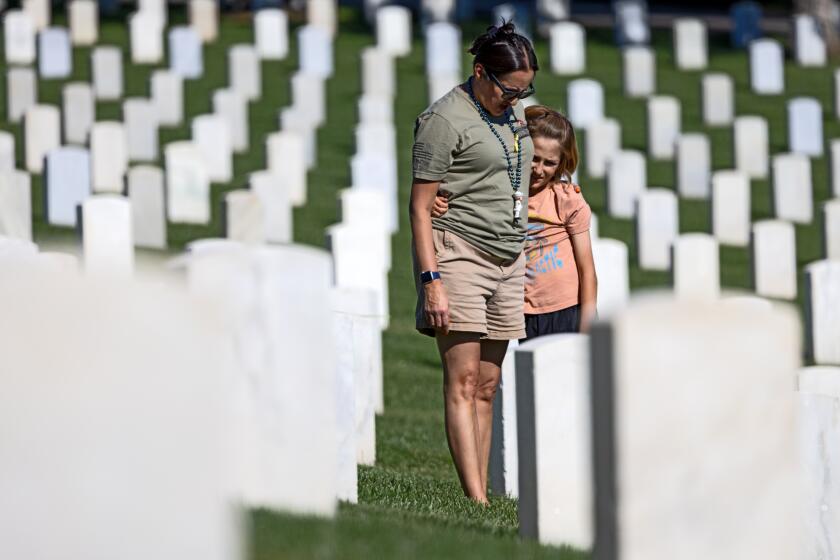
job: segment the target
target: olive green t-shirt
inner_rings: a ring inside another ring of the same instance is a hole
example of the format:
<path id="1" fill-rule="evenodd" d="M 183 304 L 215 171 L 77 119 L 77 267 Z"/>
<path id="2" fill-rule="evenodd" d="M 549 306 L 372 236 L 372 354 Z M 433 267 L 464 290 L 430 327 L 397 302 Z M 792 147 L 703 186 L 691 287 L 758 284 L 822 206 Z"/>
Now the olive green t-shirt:
<path id="1" fill-rule="evenodd" d="M 468 93 L 458 86 L 437 101 L 418 117 L 415 126 L 415 142 L 413 148 L 413 175 L 415 179 L 441 182 L 441 189 L 450 193 L 448 211 L 441 217 L 432 219 L 433 228 L 450 231 L 484 251 L 500 258 L 509 259 L 516 258 L 522 252 L 527 222 L 528 192 L 534 145 L 527 133 L 523 105 L 519 103 L 504 117 L 490 117 L 491 124 L 507 145 L 514 174 L 516 169 L 517 154 L 514 150 L 514 137 L 506 119 L 514 120 L 514 127 L 519 133 L 522 156 L 520 192 L 523 196 L 519 224 L 514 224 L 514 197 L 503 147 L 482 118 Z"/>

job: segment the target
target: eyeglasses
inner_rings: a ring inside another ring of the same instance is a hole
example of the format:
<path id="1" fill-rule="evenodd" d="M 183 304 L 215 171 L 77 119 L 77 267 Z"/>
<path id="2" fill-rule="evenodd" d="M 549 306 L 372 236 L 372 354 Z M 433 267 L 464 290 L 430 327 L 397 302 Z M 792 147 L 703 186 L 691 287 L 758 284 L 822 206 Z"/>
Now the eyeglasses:
<path id="1" fill-rule="evenodd" d="M 535 93 L 535 88 L 532 82 L 525 90 L 512 89 L 508 88 L 501 84 L 497 78 L 492 73 L 488 72 L 486 73 L 492 81 L 499 87 L 502 92 L 502 99 L 506 101 L 514 99 L 524 99 L 531 96 Z"/>

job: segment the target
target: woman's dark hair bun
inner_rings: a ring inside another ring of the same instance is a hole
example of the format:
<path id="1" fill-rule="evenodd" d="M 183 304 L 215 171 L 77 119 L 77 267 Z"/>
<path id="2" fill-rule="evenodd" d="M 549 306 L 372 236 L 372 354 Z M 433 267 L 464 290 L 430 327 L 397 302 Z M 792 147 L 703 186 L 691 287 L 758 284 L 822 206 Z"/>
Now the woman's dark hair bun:
<path id="1" fill-rule="evenodd" d="M 473 42 L 469 51 L 470 54 L 477 55 L 478 53 L 485 44 L 496 42 L 498 40 L 506 40 L 508 37 L 516 34 L 514 23 L 510 21 L 506 22 L 502 19 L 501 26 L 496 26 L 492 25 L 488 27 L 485 33 L 476 38 Z"/>
<path id="2" fill-rule="evenodd" d="M 502 20 L 500 26 L 489 26 L 485 33 L 477 37 L 473 42 L 468 52 L 474 56 L 473 64 L 483 64 L 487 70 L 500 75 L 517 70 L 530 69 L 536 72 L 539 67 L 533 47 L 528 39 L 517 33 L 513 22 Z"/>

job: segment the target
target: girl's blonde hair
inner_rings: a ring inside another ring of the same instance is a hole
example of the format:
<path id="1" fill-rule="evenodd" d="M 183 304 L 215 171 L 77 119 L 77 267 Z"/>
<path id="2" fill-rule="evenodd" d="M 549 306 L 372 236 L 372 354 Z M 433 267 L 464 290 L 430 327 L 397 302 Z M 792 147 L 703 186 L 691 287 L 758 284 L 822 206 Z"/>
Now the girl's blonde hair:
<path id="1" fill-rule="evenodd" d="M 525 114 L 529 131 L 532 138 L 538 137 L 558 140 L 560 147 L 560 154 L 558 170 L 555 175 L 556 179 L 570 182 L 572 176 L 578 165 L 579 157 L 574 130 L 572 124 L 563 114 L 548 107 L 540 105 L 533 105 L 525 109 Z"/>

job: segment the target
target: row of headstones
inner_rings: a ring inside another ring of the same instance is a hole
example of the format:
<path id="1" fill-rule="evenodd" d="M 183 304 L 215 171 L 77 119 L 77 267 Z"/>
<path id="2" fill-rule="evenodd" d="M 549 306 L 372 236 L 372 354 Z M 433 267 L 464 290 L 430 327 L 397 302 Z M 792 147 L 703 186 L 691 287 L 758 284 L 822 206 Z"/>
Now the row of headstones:
<path id="1" fill-rule="evenodd" d="M 128 278 L 115 282 L 78 274 L 69 263 L 0 238 L 0 274 L 4 313 L 0 382 L 3 419 L 16 425 L 17 433 L 0 435 L 0 445 L 14 455 L 0 467 L 6 496 L 15 488 L 26 495 L 0 504 L 6 518 L 0 550 L 8 557 L 49 557 L 59 552 L 79 557 L 102 556 L 118 542 L 150 557 L 175 559 L 199 551 L 203 559 L 236 559 L 234 504 L 329 516 L 335 512 L 343 471 L 356 470 L 355 419 L 361 399 L 373 418 L 370 396 L 359 395 L 381 357 L 379 323 L 363 293 L 333 286 L 331 257 L 323 251 L 293 245 L 253 248 L 220 239 L 193 243 L 185 260 L 187 282 L 141 282 Z M 36 516 L 53 535 L 46 541 L 28 529 Z M 76 539 L 76 535 L 113 527 L 105 539 Z M 131 525 L 129 518 L 145 527 L 142 537 L 123 528 Z M 48 356 L 21 339 L 50 346 Z M 348 446 L 353 454 L 352 465 L 340 463 Z M 66 515 L 79 502 L 90 506 Z M 52 422 L 39 421 L 48 410 Z M 123 434 L 136 435 L 129 446 Z M 164 457 L 167 469 L 156 468 Z"/>
<path id="2" fill-rule="evenodd" d="M 640 154 L 629 155 L 627 151 L 621 152 L 620 125 L 615 119 L 605 118 L 603 88 L 596 80 L 580 79 L 569 83 L 567 98 L 570 119 L 575 126 L 586 131 L 586 165 L 590 176 L 597 178 L 609 176 L 610 161 L 615 158 L 630 161 L 627 165 L 616 164 L 612 215 L 632 217 L 632 198 L 621 196 L 643 187 L 645 162 L 639 163 Z M 811 164 L 808 156 L 818 157 L 823 154 L 822 122 L 821 107 L 817 99 L 797 98 L 788 101 L 788 141 L 790 153 L 773 155 L 772 168 L 774 198 L 777 217 L 810 224 L 813 214 Z M 680 103 L 675 97 L 653 96 L 647 100 L 647 123 L 648 149 L 651 156 L 657 159 L 676 159 L 677 191 L 686 198 L 707 199 L 711 192 L 711 153 L 709 138 L 701 133 L 682 133 Z M 721 123 L 734 123 L 733 130 L 736 168 L 751 178 L 767 178 L 769 164 L 769 134 L 766 119 L 755 116 L 744 116 L 733 119 L 730 104 L 725 115 L 720 112 L 720 106 L 727 106 L 724 99 L 717 108 L 706 111 L 706 120 Z M 731 93 L 731 80 L 719 80 L 721 76 L 709 75 L 704 82 L 704 107 L 711 104 L 712 91 L 722 86 Z M 835 157 L 832 157 L 832 185 L 840 184 L 834 180 Z M 840 148 L 836 140 L 831 143 L 832 154 Z M 630 179 L 621 174 L 626 168 L 630 170 Z"/>
<path id="3" fill-rule="evenodd" d="M 754 297 L 732 296 L 711 302 L 647 296 L 594 327 L 591 335 L 572 334 L 544 337 L 510 350 L 504 361 L 500 392 L 496 396 L 491 464 L 492 491 L 518 498 L 520 534 L 546 543 L 595 550 L 596 558 L 671 558 L 675 549 L 690 551 L 689 558 L 726 557 L 759 554 L 763 558 L 829 558 L 840 543 L 837 512 L 840 508 L 840 487 L 831 474 L 840 468 L 840 368 L 825 366 L 800 369 L 800 324 L 791 310 Z M 809 273 L 823 300 L 813 307 L 840 306 L 840 261 L 816 263 Z M 761 502 L 762 518 L 750 517 L 749 530 L 737 524 Z M 839 332 L 830 342 L 840 347 Z"/>
<path id="4" fill-rule="evenodd" d="M 94 0 L 75 0 L 68 5 L 70 28 L 41 26 L 27 10 L 14 10 L 7 12 L 4 18 L 5 52 L 6 63 L 29 65 L 38 60 L 41 78 L 64 78 L 72 73 L 72 45 L 81 46 L 96 45 L 99 36 L 98 7 Z M 169 35 L 169 47 L 173 57 L 177 54 L 183 61 L 175 66 L 195 66 L 200 58 L 201 43 L 214 42 L 218 35 L 218 5 L 214 0 L 189 0 L 189 26 L 172 28 Z M 163 32 L 166 25 L 166 11 L 165 2 L 151 3 L 140 3 L 140 9 L 130 17 L 129 24 L 132 62 L 136 64 L 157 64 L 163 57 Z M 48 5 L 48 0 L 39 0 Z"/>
<path id="5" fill-rule="evenodd" d="M 573 75 L 583 73 L 586 67 L 586 34 L 582 25 L 572 22 L 563 22 L 552 25 L 550 33 L 550 55 L 552 72 L 563 75 Z M 755 92 L 763 94 L 780 93 L 784 91 L 783 70 L 784 55 L 781 44 L 771 39 L 761 39 L 750 43 L 751 83 Z M 707 28 L 701 20 L 693 18 L 676 18 L 673 24 L 674 59 L 677 68 L 681 70 L 705 70 L 708 64 Z M 811 15 L 798 15 L 794 17 L 795 37 L 795 57 L 798 64 L 809 67 L 826 65 L 826 46 Z M 642 47 L 628 47 L 625 51 L 625 91 L 632 95 L 640 95 L 637 90 L 652 90 L 655 82 L 655 70 L 651 61 L 654 57 L 653 50 Z"/>

